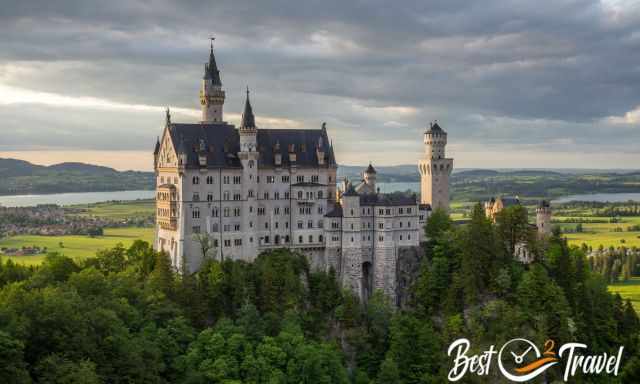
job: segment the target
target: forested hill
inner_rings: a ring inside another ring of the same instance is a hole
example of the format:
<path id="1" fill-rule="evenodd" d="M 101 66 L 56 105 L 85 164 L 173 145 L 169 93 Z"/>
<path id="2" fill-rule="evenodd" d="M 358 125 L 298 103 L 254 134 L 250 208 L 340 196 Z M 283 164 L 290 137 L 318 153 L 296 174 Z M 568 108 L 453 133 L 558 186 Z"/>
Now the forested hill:
<path id="1" fill-rule="evenodd" d="M 57 193 L 70 192 L 86 192 L 149 189 L 153 189 L 153 172 L 126 171 L 122 172 L 106 167 L 80 163 L 62 163 L 49 166 L 36 165 L 22 160 L 0 158 L 0 195 Z"/>

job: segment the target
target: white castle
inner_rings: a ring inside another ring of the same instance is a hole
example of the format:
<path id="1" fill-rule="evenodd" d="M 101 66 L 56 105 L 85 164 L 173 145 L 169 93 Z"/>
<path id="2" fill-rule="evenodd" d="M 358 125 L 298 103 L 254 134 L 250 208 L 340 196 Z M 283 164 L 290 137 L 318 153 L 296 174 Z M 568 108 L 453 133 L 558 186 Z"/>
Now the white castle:
<path id="1" fill-rule="evenodd" d="M 337 188 L 337 162 L 324 123 L 321 129 L 261 129 L 256 124 L 248 89 L 240 126 L 236 127 L 224 121 L 223 108 L 225 96 L 212 47 L 205 69 L 200 94 L 202 121 L 198 123 L 173 123 L 168 110 L 164 130 L 155 147 L 154 162 L 156 181 L 157 220 L 154 247 L 169 253 L 173 267 L 196 271 L 206 256 L 219 260 L 226 258 L 251 261 L 264 251 L 285 247 L 305 254 L 314 268 L 326 270 L 333 267 L 342 284 L 365 300 L 374 289 L 380 289 L 393 299 L 396 295 L 397 259 L 402 253 L 417 249 L 424 238 L 423 228 L 433 208 L 449 209 L 449 176 L 453 167 L 453 160 L 445 158 L 446 134 L 436 122 L 424 134 L 425 154 L 419 164 L 422 197 L 419 203 L 415 196 L 382 195 L 376 187 L 376 172 L 371 164 L 363 173 L 363 180 L 357 184 L 344 180 L 341 190 Z M 203 238 L 210 239 L 213 248 L 208 252 L 200 246 Z"/>

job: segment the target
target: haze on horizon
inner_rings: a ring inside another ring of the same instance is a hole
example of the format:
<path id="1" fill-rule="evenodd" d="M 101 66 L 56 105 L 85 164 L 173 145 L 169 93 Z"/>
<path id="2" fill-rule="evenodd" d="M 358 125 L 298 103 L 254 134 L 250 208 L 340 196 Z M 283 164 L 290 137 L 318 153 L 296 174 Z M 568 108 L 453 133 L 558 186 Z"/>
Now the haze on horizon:
<path id="1" fill-rule="evenodd" d="M 257 123 L 262 128 L 318 128 L 325 120 L 340 164 L 414 164 L 420 156 L 423 130 L 435 118 L 449 134 L 448 150 L 460 168 L 640 168 L 640 2 L 633 0 L 558 0 L 522 1 L 489 0 L 472 4 L 458 0 L 402 1 L 391 7 L 384 1 L 360 2 L 330 1 L 286 4 L 276 1 L 192 1 L 182 2 L 113 0 L 109 2 L 66 0 L 54 3 L 1 1 L 0 27 L 0 157 L 20 158 L 41 164 L 78 161 L 128 169 L 151 170 L 153 146 L 163 124 L 165 107 L 170 105 L 174 121 L 198 121 L 198 91 L 211 35 L 216 36 L 215 52 L 227 98 L 225 105 L 226 120 L 238 124 L 245 86 L 249 85 Z"/>

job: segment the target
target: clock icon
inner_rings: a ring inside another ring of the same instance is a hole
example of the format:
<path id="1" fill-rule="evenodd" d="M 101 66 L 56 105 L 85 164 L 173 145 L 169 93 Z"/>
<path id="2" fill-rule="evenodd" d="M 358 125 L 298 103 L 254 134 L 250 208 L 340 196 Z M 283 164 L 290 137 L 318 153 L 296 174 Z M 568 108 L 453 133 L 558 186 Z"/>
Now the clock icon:
<path id="1" fill-rule="evenodd" d="M 498 363 L 501 373 L 510 380 L 516 382 L 524 382 L 533 379 L 552 366 L 558 364 L 559 360 L 554 357 L 543 357 L 539 349 L 533 342 L 521 338 L 517 338 L 509 341 L 503 345 L 498 355 Z"/>

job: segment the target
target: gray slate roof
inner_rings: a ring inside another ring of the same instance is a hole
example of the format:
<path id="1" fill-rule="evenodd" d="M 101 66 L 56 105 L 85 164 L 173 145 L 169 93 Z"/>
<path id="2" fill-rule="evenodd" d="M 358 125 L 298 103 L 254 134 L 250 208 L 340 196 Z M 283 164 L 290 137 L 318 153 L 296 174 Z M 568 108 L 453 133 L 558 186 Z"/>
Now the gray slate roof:
<path id="1" fill-rule="evenodd" d="M 393 194 L 364 194 L 360 196 L 360 206 L 402 206 L 409 205 L 414 206 L 417 204 L 416 195 L 409 196 Z"/>
<path id="2" fill-rule="evenodd" d="M 211 79 L 213 84 L 213 85 L 220 86 L 222 85 L 217 65 L 213 51 L 213 47 L 211 46 L 209 61 L 205 66 L 204 79 Z"/>
<path id="3" fill-rule="evenodd" d="M 183 153 L 187 154 L 186 168 L 200 168 L 198 157 L 201 140 L 204 140 L 207 158 L 207 167 L 211 168 L 230 167 L 242 167 L 237 155 L 240 149 L 238 130 L 232 125 L 222 122 L 218 123 L 207 123 L 187 124 L 171 123 L 169 131 L 178 154 Z M 290 144 L 296 155 L 296 160 L 294 164 L 301 167 L 319 167 L 316 149 L 321 140 L 326 162 L 321 167 L 336 166 L 333 150 L 329 143 L 326 130 L 318 129 L 314 130 L 298 129 L 259 129 L 257 133 L 257 143 L 260 154 L 258 163 L 260 167 L 266 167 L 275 166 L 274 155 L 277 150 L 282 156 L 282 167 L 290 166 L 289 152 Z"/>

